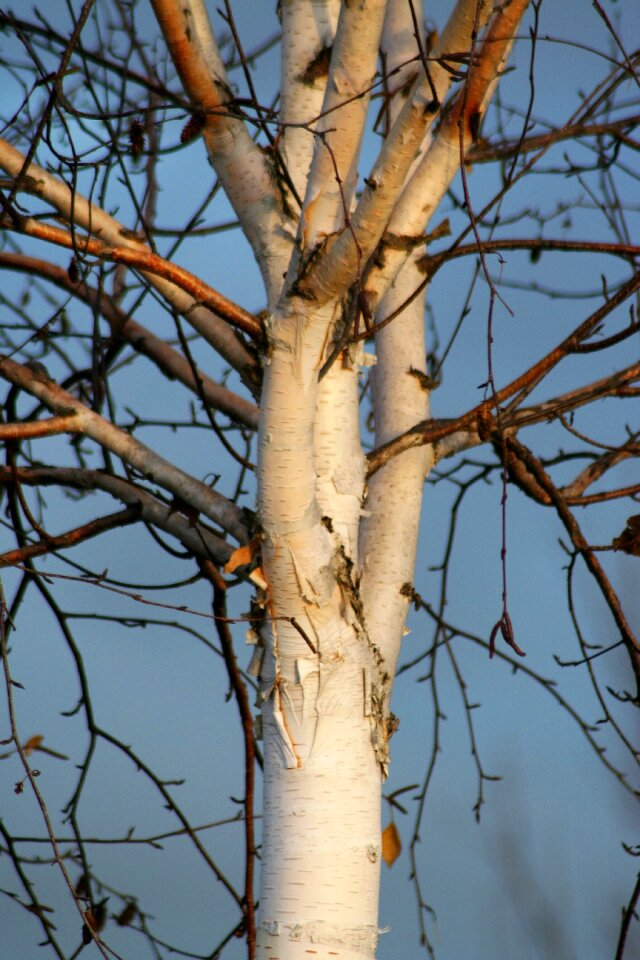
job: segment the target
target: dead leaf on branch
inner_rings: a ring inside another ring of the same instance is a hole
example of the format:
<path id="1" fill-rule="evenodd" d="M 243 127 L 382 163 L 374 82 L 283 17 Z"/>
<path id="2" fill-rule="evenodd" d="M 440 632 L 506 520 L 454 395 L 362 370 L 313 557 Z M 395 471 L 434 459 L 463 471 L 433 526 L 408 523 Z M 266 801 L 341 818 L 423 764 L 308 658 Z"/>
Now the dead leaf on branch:
<path id="1" fill-rule="evenodd" d="M 25 755 L 29 757 L 33 751 L 38 749 L 43 740 L 43 735 L 34 735 L 27 740 L 23 745 L 23 750 Z"/>
<path id="2" fill-rule="evenodd" d="M 640 515 L 635 515 L 628 518 L 627 525 L 620 535 L 612 540 L 612 545 L 615 550 L 621 550 L 629 555 L 640 556 Z"/>
<path id="3" fill-rule="evenodd" d="M 235 549 L 223 569 L 225 573 L 233 573 L 238 567 L 250 565 L 258 551 L 259 547 L 259 542 L 258 538 L 254 538 L 250 542 Z"/>
<path id="4" fill-rule="evenodd" d="M 382 836 L 382 856 L 387 866 L 391 867 L 400 855 L 402 847 L 400 835 L 395 823 L 392 820 L 383 831 Z"/>
<path id="5" fill-rule="evenodd" d="M 27 740 L 23 745 L 23 751 L 25 756 L 29 756 L 34 752 L 38 751 L 59 759 L 68 760 L 69 757 L 61 753 L 43 745 L 44 735 L 34 735 Z"/>

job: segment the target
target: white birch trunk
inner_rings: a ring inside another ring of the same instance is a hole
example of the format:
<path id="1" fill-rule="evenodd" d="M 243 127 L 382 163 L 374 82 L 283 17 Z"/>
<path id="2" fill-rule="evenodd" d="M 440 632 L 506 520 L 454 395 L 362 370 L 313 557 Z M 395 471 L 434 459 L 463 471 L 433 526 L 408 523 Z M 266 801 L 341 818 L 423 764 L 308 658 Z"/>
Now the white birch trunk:
<path id="1" fill-rule="evenodd" d="M 429 447 L 410 450 L 378 472 L 371 482 L 363 520 L 364 469 L 359 430 L 357 371 L 343 352 L 321 383 L 317 376 L 331 348 L 331 338 L 342 300 L 354 278 L 353 229 L 364 257 L 373 250 L 393 212 L 393 205 L 424 159 L 433 111 L 424 109 L 431 93 L 419 79 L 407 107 L 398 99 L 391 107 L 393 130 L 379 160 L 380 178 L 365 192 L 348 224 L 368 97 L 352 98 L 369 87 L 385 8 L 388 69 L 394 69 L 415 53 L 409 9 L 399 0 L 385 3 L 343 4 L 312 159 L 305 131 L 298 130 L 285 147 L 297 191 L 301 191 L 308 173 L 296 253 L 289 268 L 284 293 L 271 320 L 261 411 L 259 475 L 264 568 L 268 584 L 261 691 L 265 751 L 262 879 L 257 937 L 257 960 L 301 960 L 308 957 L 372 960 L 376 951 L 380 857 L 380 789 L 388 758 L 388 703 L 408 605 L 401 587 L 413 579 L 424 479 L 433 458 Z M 429 416 L 429 398 L 415 372 L 425 373 L 424 302 L 418 299 L 376 337 L 378 364 L 373 386 L 377 444 L 386 442 Z M 283 111 L 299 120 L 318 103 L 318 90 L 296 103 L 301 77 L 295 73 L 293 50 L 305 50 L 303 68 L 322 39 L 311 15 L 313 4 L 286 2 L 282 22 L 300 28 L 300 38 L 291 38 L 282 78 L 292 86 L 283 93 Z M 378 320 L 404 302 L 421 282 L 415 256 L 404 255 L 390 275 L 374 274 L 373 296 L 380 302 Z M 476 11 L 476 0 L 459 0 L 444 39 L 457 52 L 468 48 Z M 444 68 L 433 66 L 438 95 L 443 97 L 450 80 Z M 311 272 L 300 279 L 300 265 L 311 257 Z M 420 210 L 418 232 L 424 228 L 428 214 Z M 327 6 L 319 5 L 326 26 Z M 438 183 L 432 174 L 426 191 Z"/>
<path id="2" fill-rule="evenodd" d="M 364 461 L 360 442 L 357 370 L 337 364 L 318 386 L 317 373 L 333 311 L 306 314 L 301 310 L 275 320 L 272 334 L 273 350 L 265 376 L 263 415 L 260 442 L 261 517 L 265 568 L 270 587 L 265 642 L 266 649 L 261 676 L 265 751 L 262 883 L 257 945 L 259 958 L 337 957 L 373 957 L 377 938 L 377 905 L 380 861 L 381 711 L 382 696 L 375 654 L 366 637 L 351 572 L 356 562 L 357 537 L 364 483 Z M 309 643 L 291 622 L 279 619 L 295 617 Z"/>

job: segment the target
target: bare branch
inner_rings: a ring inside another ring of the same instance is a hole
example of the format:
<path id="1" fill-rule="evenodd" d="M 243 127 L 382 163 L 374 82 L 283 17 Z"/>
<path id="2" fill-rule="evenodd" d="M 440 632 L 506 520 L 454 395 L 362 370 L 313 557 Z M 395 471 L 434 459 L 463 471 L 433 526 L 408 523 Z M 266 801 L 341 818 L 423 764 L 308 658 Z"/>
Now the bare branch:
<path id="1" fill-rule="evenodd" d="M 149 524 L 170 534 L 195 555 L 210 559 L 219 564 L 227 563 L 234 549 L 201 521 L 182 513 L 180 505 L 173 503 L 165 503 L 140 486 L 128 480 L 102 471 L 76 468 L 37 466 L 28 468 L 0 466 L 0 486 L 5 487 L 15 483 L 36 487 L 52 485 L 85 491 L 102 490 L 134 510 L 141 521 Z"/>
<path id="2" fill-rule="evenodd" d="M 115 304 L 113 300 L 96 289 L 81 281 L 74 282 L 67 271 L 47 261 L 22 255 L 0 251 L 0 267 L 43 277 L 81 299 L 94 309 L 98 309 L 108 322 L 115 338 L 131 344 L 136 351 L 146 356 L 168 377 L 179 380 L 193 392 L 198 394 L 198 378 L 206 403 L 226 414 L 232 421 L 241 423 L 254 430 L 258 427 L 258 411 L 255 405 L 214 381 L 199 369 L 193 370 L 188 361 L 165 341 L 158 337 L 147 328 L 133 319 Z"/>
<path id="3" fill-rule="evenodd" d="M 122 430 L 95 413 L 54 382 L 43 377 L 39 371 L 34 372 L 5 356 L 0 355 L 0 375 L 38 398 L 56 413 L 67 416 L 72 415 L 77 419 L 78 430 L 119 456 L 151 481 L 159 484 L 219 524 L 239 541 L 243 542 L 247 534 L 243 511 L 214 490 L 179 469 Z"/>
<path id="4" fill-rule="evenodd" d="M 65 182 L 50 174 L 34 163 L 28 167 L 21 189 L 27 190 L 54 207 L 68 223 L 100 237 L 101 242 L 135 250 L 148 251 L 144 244 L 121 224 L 95 204 L 90 203 L 76 190 L 72 191 Z M 147 279 L 175 309 L 186 317 L 191 325 L 230 363 L 240 371 L 253 365 L 253 359 L 224 320 L 210 310 L 199 305 L 193 297 L 160 276 L 148 273 Z M 24 163 L 23 155 L 5 140 L 0 137 L 0 167 L 14 177 L 18 175 Z"/>
<path id="5" fill-rule="evenodd" d="M 269 297 L 279 290 L 291 250 L 291 238 L 285 235 L 282 207 L 271 178 L 266 157 L 249 135 L 242 120 L 234 116 L 233 96 L 211 27 L 203 0 L 152 0 L 152 5 L 180 79 L 195 108 L 204 115 L 204 137 L 210 159 L 236 212 L 260 265 Z"/>
<path id="6" fill-rule="evenodd" d="M 383 445 L 368 455 L 368 471 L 370 475 L 403 450 L 426 443 L 433 443 L 454 433 L 477 425 L 488 413 L 518 393 L 541 381 L 564 357 L 573 352 L 610 312 L 640 289 L 640 271 L 635 275 L 555 348 L 521 375 L 500 390 L 490 399 L 475 406 L 465 414 L 448 421 L 428 421 L 418 425 L 397 438 Z"/>

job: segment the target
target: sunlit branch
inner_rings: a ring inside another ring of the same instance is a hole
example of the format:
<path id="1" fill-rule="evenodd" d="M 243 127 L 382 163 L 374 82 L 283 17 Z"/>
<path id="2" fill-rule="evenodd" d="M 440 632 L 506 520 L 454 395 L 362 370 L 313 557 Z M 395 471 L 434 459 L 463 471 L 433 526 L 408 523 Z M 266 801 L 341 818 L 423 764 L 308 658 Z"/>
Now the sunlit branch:
<path id="1" fill-rule="evenodd" d="M 347 230 L 343 230 L 336 238 L 330 238 L 313 266 L 296 284 L 296 291 L 320 304 L 343 292 L 355 279 L 360 262 L 367 260 L 378 244 L 400 197 L 417 153 L 440 111 L 441 102 L 433 99 L 431 83 L 438 82 L 438 96 L 444 96 L 452 75 L 441 66 L 434 64 L 428 79 L 422 75 L 417 79 L 405 105 L 392 127 L 362 193 Z M 490 34 L 490 39 L 480 55 L 468 82 L 478 94 L 495 63 L 495 58 L 501 59 L 498 47 Z M 450 20 L 467 19 L 466 31 L 470 35 L 477 6 L 474 0 L 460 0 Z M 504 19 L 506 30 L 515 11 L 523 12 L 527 0 L 513 0 L 496 13 L 494 27 Z M 441 49 L 441 54 L 445 60 L 447 49 Z M 448 41 L 443 37 L 443 47 Z"/>
<path id="2" fill-rule="evenodd" d="M 399 195 L 394 195 L 392 204 L 380 219 L 373 220 L 368 212 L 368 204 L 374 212 L 380 205 L 392 180 L 384 170 L 379 173 L 374 169 L 353 220 L 353 228 L 357 236 L 360 228 L 375 242 L 366 249 L 369 254 L 380 241 L 375 260 L 367 277 L 367 293 L 372 305 L 378 303 L 412 251 L 414 238 L 422 233 L 432 214 L 449 187 L 460 166 L 460 135 L 465 149 L 471 143 L 495 87 L 497 72 L 511 45 L 516 27 L 527 6 L 527 0 L 514 0 L 496 8 L 470 63 L 465 84 L 447 104 L 429 147 Z M 346 262 L 345 236 L 337 241 L 333 254 Z M 473 20 L 468 26 L 468 43 L 472 44 Z M 395 128 L 402 120 L 402 113 L 391 132 L 388 143 L 392 142 Z M 377 231 L 381 225 L 385 231 Z"/>
<path id="3" fill-rule="evenodd" d="M 637 148 L 639 144 L 631 141 L 629 135 L 637 126 L 640 121 L 640 114 L 633 114 L 619 120 L 599 123 L 582 123 L 572 124 L 544 133 L 529 136 L 517 141 L 493 143 L 480 140 L 469 149 L 466 159 L 469 164 L 481 163 L 504 159 L 549 147 L 554 144 L 566 140 L 572 140 L 590 137 L 610 136 Z"/>
<path id="4" fill-rule="evenodd" d="M 605 253 L 627 259 L 640 256 L 640 246 L 629 244 L 588 241 L 552 239 L 539 237 L 528 239 L 519 238 L 492 240 L 483 240 L 480 247 L 476 243 L 456 246 L 438 253 L 425 255 L 420 261 L 420 265 L 430 279 L 442 266 L 457 258 L 478 254 L 481 249 L 483 253 L 517 250 L 540 252 L 545 250 L 554 251 Z"/>
<path id="5" fill-rule="evenodd" d="M 195 375 L 199 379 L 203 396 L 209 405 L 251 429 L 257 429 L 258 411 L 254 404 L 214 381 L 199 369 L 194 370 L 185 358 L 165 341 L 131 317 L 108 297 L 82 281 L 74 282 L 67 271 L 47 261 L 23 255 L 0 251 L 0 267 L 23 272 L 49 280 L 61 288 L 78 297 L 94 309 L 98 309 L 108 322 L 114 337 L 130 344 L 138 352 L 146 356 L 168 377 L 178 380 L 194 392 L 199 393 Z"/>
<path id="6" fill-rule="evenodd" d="M 51 485 L 86 491 L 101 490 L 135 510 L 140 520 L 157 527 L 173 536 L 196 556 L 202 556 L 218 563 L 226 563 L 231 556 L 232 547 L 205 525 L 180 512 L 180 506 L 164 503 L 143 488 L 127 480 L 102 471 L 74 468 L 38 466 L 29 468 L 0 466 L 0 487 L 16 482 L 26 486 L 42 487 Z"/>
<path id="7" fill-rule="evenodd" d="M 556 347 L 521 375 L 499 390 L 485 402 L 478 404 L 462 416 L 446 421 L 425 421 L 393 440 L 372 451 L 368 456 L 368 471 L 370 475 L 380 468 L 391 457 L 395 456 L 403 450 L 424 443 L 433 443 L 458 431 L 476 428 L 493 410 L 518 393 L 538 383 L 566 356 L 572 353 L 597 327 L 604 318 L 640 288 L 640 272 L 636 272 L 632 278 Z"/>
<path id="8" fill-rule="evenodd" d="M 604 397 L 615 398 L 624 398 L 632 385 L 640 379 L 640 364 L 635 364 L 626 369 L 579 388 L 530 407 L 520 407 L 528 392 L 516 396 L 510 405 L 501 412 L 501 425 L 504 430 L 514 431 L 538 423 L 549 422 Z M 453 428 L 451 433 L 436 442 L 436 456 L 439 460 L 486 442 L 487 436 L 484 431 L 479 431 L 478 425 L 460 430 Z M 570 495 L 578 497 L 580 492 L 576 481 L 575 492 Z M 433 421 L 434 429 L 439 430 L 443 424 Z M 628 448 L 621 458 L 632 455 Z M 598 478 L 594 474 L 589 483 Z M 574 483 L 570 488 L 574 491 Z"/>
<path id="9" fill-rule="evenodd" d="M 355 192 L 357 180 L 357 166 L 367 114 L 372 79 L 375 73 L 386 0 L 363 0 L 358 4 L 342 4 L 334 42 L 320 121 L 313 127 L 317 135 L 300 224 L 300 237 L 303 253 L 307 255 L 325 238 L 344 228 Z"/>
<path id="10" fill-rule="evenodd" d="M 190 294 L 199 305 L 208 307 L 236 327 L 254 338 L 261 336 L 261 325 L 254 316 L 232 302 L 186 270 L 147 250 L 116 246 L 78 234 L 73 234 L 65 230 L 27 218 L 16 223 L 6 217 L 3 226 L 7 229 L 14 229 L 28 236 L 43 240 L 79 253 L 81 256 L 92 255 L 100 259 L 123 264 L 160 277 Z"/>
<path id="11" fill-rule="evenodd" d="M 61 217 L 75 229 L 79 228 L 98 237 L 102 243 L 107 243 L 119 248 L 125 246 L 130 249 L 149 251 L 138 237 L 98 206 L 90 202 L 76 190 L 72 190 L 64 181 L 34 163 L 29 167 L 20 189 L 39 197 L 57 210 Z M 233 366 L 241 372 L 254 366 L 254 359 L 227 323 L 214 312 L 198 303 L 195 299 L 177 286 L 160 276 L 150 273 L 145 275 L 149 283 L 180 313 L 186 317 L 193 328 L 208 342 Z M 23 167 L 24 155 L 5 140 L 0 137 L 0 167 L 15 178 Z M 24 218 L 11 212 L 11 227 Z"/>
<path id="12" fill-rule="evenodd" d="M 59 416 L 37 421 L 29 421 L 18 423 L 0 423 L 0 440 L 21 440 L 58 435 L 64 433 L 71 433 L 81 432 L 78 422 L 74 414 L 67 416 Z"/>
<path id="13" fill-rule="evenodd" d="M 285 237 L 283 208 L 271 177 L 267 158 L 248 133 L 243 121 L 233 114 L 234 98 L 209 20 L 204 0 L 152 0 L 153 9 L 181 82 L 194 107 L 204 117 L 203 133 L 210 160 L 240 221 L 260 266 L 269 296 L 278 288 L 291 250 L 291 237 Z"/>
<path id="14" fill-rule="evenodd" d="M 45 540 L 6 552 L 0 555 L 0 567 L 23 563 L 29 559 L 76 545 L 109 530 L 129 525 L 140 519 L 140 510 L 135 506 L 91 521 L 62 534 L 48 536 Z"/>

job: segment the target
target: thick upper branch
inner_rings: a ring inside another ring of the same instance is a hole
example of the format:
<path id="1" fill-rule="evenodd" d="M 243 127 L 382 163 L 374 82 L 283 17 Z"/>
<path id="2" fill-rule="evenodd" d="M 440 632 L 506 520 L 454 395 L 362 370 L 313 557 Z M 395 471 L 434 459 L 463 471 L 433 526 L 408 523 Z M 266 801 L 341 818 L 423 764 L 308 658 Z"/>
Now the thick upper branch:
<path id="1" fill-rule="evenodd" d="M 234 98 L 214 36 L 203 0 L 150 0 L 173 62 L 186 92 L 195 108 L 204 115 L 204 136 L 209 158 L 235 211 L 257 259 L 270 299 L 279 291 L 291 251 L 293 237 L 285 233 L 285 216 L 265 154 L 252 139 L 234 107 Z"/>

